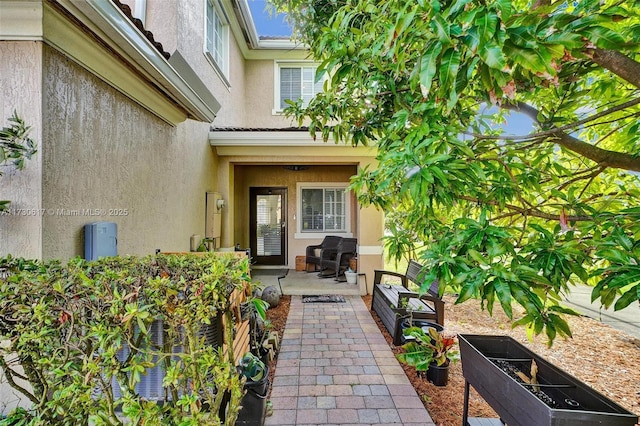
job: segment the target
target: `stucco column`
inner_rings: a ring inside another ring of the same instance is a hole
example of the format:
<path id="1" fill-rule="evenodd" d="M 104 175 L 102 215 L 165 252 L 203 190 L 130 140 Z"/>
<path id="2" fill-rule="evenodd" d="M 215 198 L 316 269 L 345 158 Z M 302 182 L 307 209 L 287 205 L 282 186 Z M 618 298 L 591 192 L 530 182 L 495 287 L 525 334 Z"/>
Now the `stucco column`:
<path id="1" fill-rule="evenodd" d="M 383 257 L 383 250 L 381 238 L 384 231 L 384 216 L 382 212 L 372 207 L 360 208 L 358 224 L 358 273 L 365 276 L 359 275 L 358 282 L 360 289 L 360 293 L 363 295 L 372 293 L 372 289 L 375 269 L 382 269 L 384 264 Z"/>
<path id="2" fill-rule="evenodd" d="M 228 158 L 219 157 L 218 168 L 217 172 L 218 176 L 218 191 L 226 202 L 222 212 L 221 239 L 219 248 L 227 248 L 235 246 L 234 240 L 235 236 L 235 206 L 234 199 L 235 201 L 234 169 L 233 165 Z"/>

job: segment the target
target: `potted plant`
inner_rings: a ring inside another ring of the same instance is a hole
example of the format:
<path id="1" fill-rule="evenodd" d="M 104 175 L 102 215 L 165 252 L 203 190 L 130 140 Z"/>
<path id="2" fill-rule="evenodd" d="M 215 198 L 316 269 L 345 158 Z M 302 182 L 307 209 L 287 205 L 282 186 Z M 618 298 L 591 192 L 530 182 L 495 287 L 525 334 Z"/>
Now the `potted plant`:
<path id="1" fill-rule="evenodd" d="M 269 373 L 268 366 L 257 356 L 248 351 L 240 361 L 237 368 L 240 375 L 244 376 L 247 379 L 243 387 L 246 392 L 241 401 L 241 408 L 238 414 L 236 425 L 254 426 L 263 426 L 266 413 L 266 400 L 269 388 Z"/>
<path id="2" fill-rule="evenodd" d="M 456 362 L 459 358 L 459 354 L 455 337 L 449 337 L 432 327 L 428 327 L 426 332 L 422 327 L 411 327 L 404 330 L 404 335 L 412 337 L 414 339 L 403 345 L 405 352 L 396 355 L 399 361 L 408 365 L 414 366 L 418 372 L 426 373 L 427 379 L 437 386 L 445 386 L 448 382 L 448 371 L 451 361 Z"/>

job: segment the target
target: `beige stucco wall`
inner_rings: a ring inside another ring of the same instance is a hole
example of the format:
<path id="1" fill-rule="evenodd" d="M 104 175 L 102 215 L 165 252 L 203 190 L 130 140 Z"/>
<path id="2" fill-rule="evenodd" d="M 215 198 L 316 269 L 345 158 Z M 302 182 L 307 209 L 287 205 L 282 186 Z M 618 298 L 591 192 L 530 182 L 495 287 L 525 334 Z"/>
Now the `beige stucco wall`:
<path id="1" fill-rule="evenodd" d="M 204 0 L 147 0 L 147 16 L 145 27 L 154 34 L 154 39 L 163 44 L 164 49 L 172 54 L 177 49 L 211 91 L 222 106 L 215 120 L 214 125 L 221 126 L 244 126 L 244 106 L 245 90 L 244 73 L 245 61 L 237 41 L 233 38 L 233 33 L 229 30 L 228 72 L 221 77 L 219 72 L 204 53 L 205 37 L 205 22 L 204 18 L 205 6 Z M 233 10 L 226 10 L 228 16 L 233 17 Z"/>
<path id="2" fill-rule="evenodd" d="M 43 208 L 52 213 L 44 215 L 43 258 L 65 258 L 83 254 L 83 225 L 95 221 L 112 221 L 118 224 L 118 254 L 149 254 L 158 248 L 164 251 L 188 251 L 190 234 L 204 234 L 204 192 L 214 190 L 216 183 L 214 154 L 207 141 L 208 124 L 188 121 L 176 127 L 170 126 L 55 51 L 47 47 L 44 52 L 44 120 L 46 124 L 43 136 Z"/>
<path id="3" fill-rule="evenodd" d="M 16 111 L 32 128 L 30 135 L 38 144 L 39 152 L 27 162 L 23 170 L 18 171 L 11 167 L 3 167 L 0 179 L 0 199 L 11 201 L 10 207 L 12 211 L 5 215 L 0 215 L 0 257 L 11 253 L 25 257 L 36 258 L 41 256 L 42 227 L 41 198 L 42 151 L 41 147 L 42 133 L 41 83 L 42 79 L 42 42 L 0 42 L 0 121 L 2 127 L 8 126 L 8 118 Z"/>
<path id="4" fill-rule="evenodd" d="M 294 122 L 292 118 L 287 117 L 282 114 L 273 114 L 275 103 L 274 104 L 275 66 L 276 62 L 273 60 L 251 60 L 247 62 L 245 74 L 247 96 L 245 98 L 245 121 L 252 127 L 265 127 L 269 128 L 278 127 L 297 126 L 297 122 Z"/>

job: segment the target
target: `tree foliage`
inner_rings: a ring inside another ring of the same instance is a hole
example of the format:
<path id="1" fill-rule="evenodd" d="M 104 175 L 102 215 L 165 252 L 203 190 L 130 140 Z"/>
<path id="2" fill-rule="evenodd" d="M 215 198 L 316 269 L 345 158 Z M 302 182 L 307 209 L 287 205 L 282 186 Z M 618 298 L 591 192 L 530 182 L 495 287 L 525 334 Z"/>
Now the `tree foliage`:
<path id="1" fill-rule="evenodd" d="M 10 165 L 19 170 L 23 169 L 25 164 L 25 159 L 30 159 L 32 155 L 37 152 L 35 143 L 28 135 L 31 129 L 22 118 L 20 118 L 14 110 L 13 114 L 8 120 L 11 125 L 0 129 L 0 177 L 3 175 L 1 167 Z M 10 201 L 6 200 L 0 200 L 0 212 L 7 210 Z"/>
<path id="2" fill-rule="evenodd" d="M 300 103 L 290 105 L 289 113 L 309 125 L 313 137 L 377 145 L 379 166 L 360 171 L 351 184 L 363 204 L 372 204 L 386 211 L 390 234 L 384 242 L 396 256 L 421 244 L 421 256 L 429 271 L 424 283 L 436 279 L 459 294 L 457 302 L 478 297 L 491 313 L 495 302 L 518 324 L 525 324 L 532 335 L 545 331 L 550 343 L 557 336 L 572 335 L 563 315 L 572 312 L 559 304 L 571 285 L 580 282 L 594 284 L 593 299 L 619 310 L 640 299 L 640 187 L 637 173 L 640 169 L 640 67 L 638 51 L 640 39 L 640 7 L 637 2 L 588 0 L 576 2 L 527 1 L 431 0 L 274 0 L 275 5 L 291 17 L 298 39 L 310 46 L 312 56 L 319 61 L 318 78 L 328 77 L 324 90 L 305 107 Z M 517 136 L 504 134 L 500 126 L 514 110 L 531 118 L 535 129 Z M 513 318 L 513 301 L 525 308 L 525 317 Z"/>

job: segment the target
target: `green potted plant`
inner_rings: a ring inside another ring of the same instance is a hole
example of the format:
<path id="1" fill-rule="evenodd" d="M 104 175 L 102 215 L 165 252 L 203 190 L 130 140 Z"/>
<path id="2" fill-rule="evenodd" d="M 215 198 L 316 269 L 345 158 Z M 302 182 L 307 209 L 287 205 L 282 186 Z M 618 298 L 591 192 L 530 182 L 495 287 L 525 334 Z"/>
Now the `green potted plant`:
<path id="1" fill-rule="evenodd" d="M 411 327 L 404 330 L 404 335 L 412 337 L 412 340 L 403 345 L 404 353 L 398 354 L 396 356 L 400 362 L 414 366 L 418 372 L 426 373 L 427 379 L 437 386 L 445 386 L 448 382 L 448 370 L 451 362 L 457 362 L 459 359 L 459 354 L 455 337 L 446 336 L 441 332 L 432 327 L 428 327 L 426 332 L 422 327 Z"/>
<path id="2" fill-rule="evenodd" d="M 252 353 L 248 352 L 240 361 L 238 367 L 239 373 L 245 377 L 247 381 L 252 382 L 256 382 L 260 381 L 264 378 L 268 368 L 262 360 Z"/>
<path id="3" fill-rule="evenodd" d="M 266 413 L 266 400 L 269 388 L 269 373 L 268 366 L 257 356 L 248 351 L 240 361 L 237 368 L 240 375 L 247 379 L 244 385 L 245 393 L 241 401 L 241 408 L 238 414 L 236 425 L 254 426 L 263 426 Z"/>

